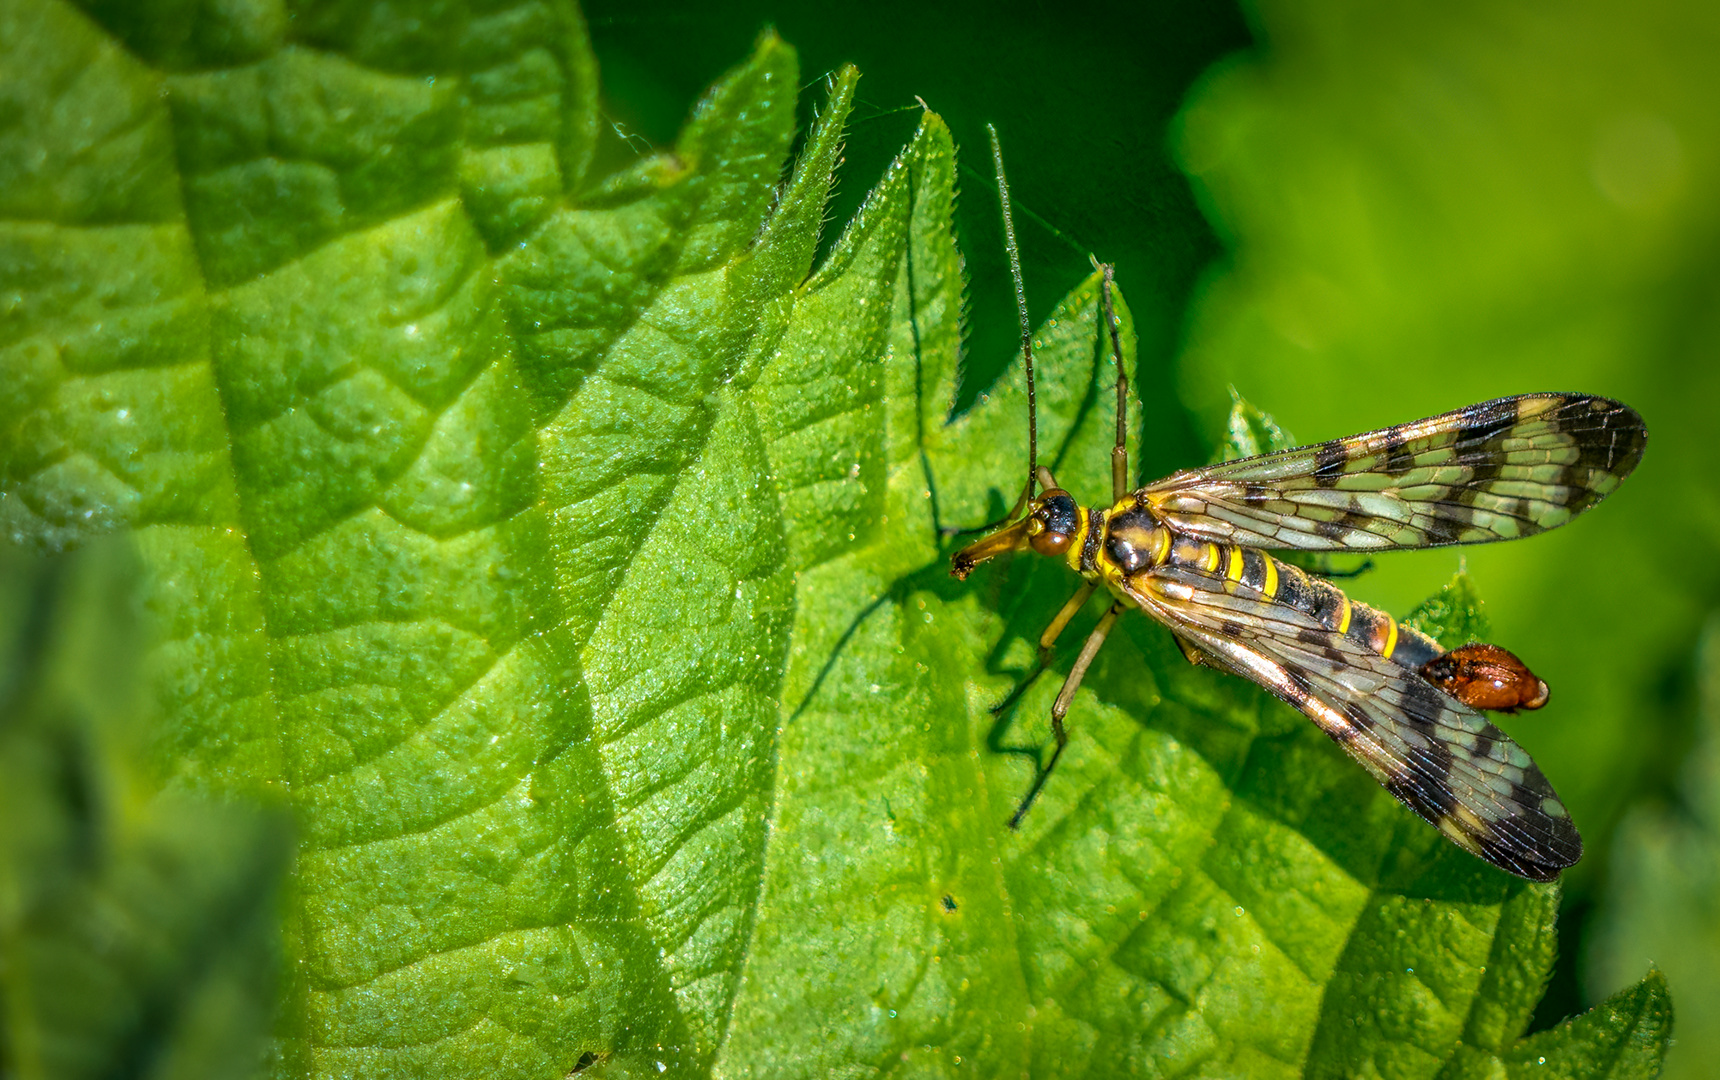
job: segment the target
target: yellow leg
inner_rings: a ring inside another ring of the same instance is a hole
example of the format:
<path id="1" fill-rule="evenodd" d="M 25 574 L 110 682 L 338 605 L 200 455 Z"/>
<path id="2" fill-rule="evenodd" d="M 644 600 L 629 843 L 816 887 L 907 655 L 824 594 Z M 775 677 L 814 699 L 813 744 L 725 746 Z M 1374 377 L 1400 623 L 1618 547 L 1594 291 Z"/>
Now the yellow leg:
<path id="1" fill-rule="evenodd" d="M 1104 643 L 1123 608 L 1123 604 L 1117 603 L 1111 606 L 1088 637 L 1052 707 L 1051 720 L 1056 745 L 1051 758 L 1030 789 L 1009 822 L 1009 828 L 1016 829 L 1057 764 L 1068 740 L 1063 721 L 1072 700 L 1095 656 Z"/>
<path id="2" fill-rule="evenodd" d="M 1097 585 L 1089 583 L 1083 585 L 1062 608 L 1043 633 L 1039 641 L 1040 663 L 1042 667 L 1048 663 L 1051 651 L 1057 639 L 1072 619 L 1086 603 L 1096 589 Z"/>
<path id="3" fill-rule="evenodd" d="M 1074 696 L 1094 658 L 1104 643 L 1123 608 L 1122 604 L 1116 602 L 1105 614 L 1088 637 L 1052 707 L 1052 721 L 1060 752 L 1066 741 L 1062 723 Z"/>
<path id="4" fill-rule="evenodd" d="M 1177 644 L 1188 662 L 1196 666 L 1209 665 L 1205 653 L 1196 645 L 1177 634 L 1172 634 L 1173 639 Z"/>
<path id="5" fill-rule="evenodd" d="M 1068 624 L 1085 604 L 1097 587 L 1091 584 L 1084 584 L 1066 603 L 1042 634 L 1039 643 L 1037 663 L 1005 698 L 989 709 L 993 715 L 999 715 L 1011 708 L 1049 666 L 1053 647 L 1056 641 Z"/>

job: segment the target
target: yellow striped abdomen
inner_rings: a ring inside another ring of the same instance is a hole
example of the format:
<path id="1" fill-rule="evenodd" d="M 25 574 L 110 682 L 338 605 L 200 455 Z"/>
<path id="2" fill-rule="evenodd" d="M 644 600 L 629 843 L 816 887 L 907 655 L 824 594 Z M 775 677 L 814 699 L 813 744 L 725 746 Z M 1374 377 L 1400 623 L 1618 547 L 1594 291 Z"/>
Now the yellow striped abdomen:
<path id="1" fill-rule="evenodd" d="M 1254 548 L 1208 542 L 1177 536 L 1169 541 L 1167 563 L 1218 579 L 1226 591 L 1234 592 L 1244 589 L 1313 617 L 1331 633 L 1342 634 L 1406 668 L 1416 670 L 1444 652 L 1431 638 L 1398 622 L 1387 613 L 1351 599 L 1333 584 Z"/>

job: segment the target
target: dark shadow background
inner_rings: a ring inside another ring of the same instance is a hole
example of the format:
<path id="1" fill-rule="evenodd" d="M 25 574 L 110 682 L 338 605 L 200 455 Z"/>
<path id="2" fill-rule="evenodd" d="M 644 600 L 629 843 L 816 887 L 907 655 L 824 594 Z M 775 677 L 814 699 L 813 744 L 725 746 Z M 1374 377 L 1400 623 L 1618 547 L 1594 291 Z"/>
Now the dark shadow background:
<path id="1" fill-rule="evenodd" d="M 964 408 L 993 382 L 1017 346 L 1016 318 L 985 131 L 987 122 L 998 127 L 1008 165 L 1030 306 L 1038 319 L 1090 270 L 1089 254 L 1117 264 L 1140 328 L 1142 370 L 1169 370 L 1197 276 L 1221 251 L 1167 149 L 1166 130 L 1189 86 L 1208 65 L 1252 41 L 1236 5 L 1208 0 L 1182 5 L 1008 3 L 931 5 L 893 0 L 864 4 L 805 5 L 768 0 L 707 4 L 604 1 L 584 5 L 601 71 L 607 117 L 613 124 L 596 176 L 645 148 L 628 146 L 616 129 L 658 147 L 670 145 L 694 102 L 718 76 L 744 58 L 760 30 L 771 25 L 798 51 L 805 88 L 800 104 L 803 131 L 823 96 L 819 82 L 846 62 L 863 73 L 824 244 L 828 246 L 917 126 L 920 97 L 949 123 L 959 145 L 961 174 L 956 227 L 968 271 L 966 372 L 957 405 Z M 1174 394 L 1142 393 L 1144 416 L 1143 474 L 1159 475 L 1200 456 L 1201 448 Z"/>

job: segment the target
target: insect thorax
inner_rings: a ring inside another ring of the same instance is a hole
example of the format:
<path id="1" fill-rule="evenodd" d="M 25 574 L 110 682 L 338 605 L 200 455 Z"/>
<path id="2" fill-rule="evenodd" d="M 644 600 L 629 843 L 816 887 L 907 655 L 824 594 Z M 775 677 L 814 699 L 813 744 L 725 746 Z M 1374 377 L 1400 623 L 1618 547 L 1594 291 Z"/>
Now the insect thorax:
<path id="1" fill-rule="evenodd" d="M 1095 509 L 1089 512 L 1091 523 L 1097 526 L 1096 534 L 1101 540 L 1090 545 L 1095 549 L 1091 570 L 1104 579 L 1124 579 L 1157 566 L 1168 558 L 1172 544 L 1172 535 L 1147 508 L 1138 504 L 1131 498 L 1107 510 Z M 1082 572 L 1089 572 L 1089 567 L 1083 565 Z"/>

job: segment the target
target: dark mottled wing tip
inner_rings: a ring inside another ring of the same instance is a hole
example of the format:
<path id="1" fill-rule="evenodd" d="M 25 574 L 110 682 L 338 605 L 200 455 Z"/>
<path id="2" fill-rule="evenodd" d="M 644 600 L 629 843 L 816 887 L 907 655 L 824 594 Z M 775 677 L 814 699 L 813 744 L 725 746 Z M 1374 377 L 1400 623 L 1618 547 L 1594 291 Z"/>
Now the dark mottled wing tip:
<path id="1" fill-rule="evenodd" d="M 1201 538 L 1262 548 L 1364 551 L 1480 543 L 1532 535 L 1564 524 L 1613 493 L 1640 462 L 1648 438 L 1641 415 L 1621 402 L 1586 394 L 1537 393 L 1488 400 L 1437 416 L 1335 440 L 1180 473 L 1142 489 L 1142 496 L 1169 527 Z"/>
<path id="2" fill-rule="evenodd" d="M 1593 414 L 1591 419 L 1600 421 L 1591 429 L 1595 434 L 1595 455 L 1606 462 L 1601 466 L 1621 479 L 1633 472 L 1643 456 L 1648 438 L 1647 426 L 1639 413 L 1629 406 L 1615 400 L 1597 397 L 1588 400 Z"/>
<path id="3" fill-rule="evenodd" d="M 1580 835 L 1567 819 L 1564 823 L 1568 828 L 1561 830 L 1553 843 L 1538 843 L 1532 852 L 1527 852 L 1516 846 L 1499 844 L 1486 840 L 1482 841 L 1480 857 L 1498 867 L 1523 878 L 1539 882 L 1547 882 L 1557 879 L 1564 870 L 1578 862 L 1584 853 Z"/>

